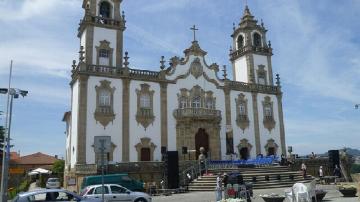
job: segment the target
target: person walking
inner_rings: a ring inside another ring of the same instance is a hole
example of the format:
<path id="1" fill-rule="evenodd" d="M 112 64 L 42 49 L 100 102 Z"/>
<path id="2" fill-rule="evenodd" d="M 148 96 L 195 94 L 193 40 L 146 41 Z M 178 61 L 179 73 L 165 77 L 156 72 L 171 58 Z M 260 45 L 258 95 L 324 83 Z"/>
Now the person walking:
<path id="1" fill-rule="evenodd" d="M 304 179 L 306 179 L 306 176 L 307 172 L 306 174 L 307 168 L 305 164 L 306 163 L 302 163 L 301 166 L 302 174 Z"/>
<path id="2" fill-rule="evenodd" d="M 219 172 L 216 179 L 216 201 L 221 201 L 222 199 L 222 182 L 221 175 Z"/>

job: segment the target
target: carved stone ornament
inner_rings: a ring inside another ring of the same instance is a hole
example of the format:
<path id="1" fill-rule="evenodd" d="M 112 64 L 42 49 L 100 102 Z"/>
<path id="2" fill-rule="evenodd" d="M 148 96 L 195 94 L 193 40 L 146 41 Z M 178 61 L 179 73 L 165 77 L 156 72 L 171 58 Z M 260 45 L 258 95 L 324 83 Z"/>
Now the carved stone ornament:
<path id="1" fill-rule="evenodd" d="M 140 142 L 137 144 L 135 146 L 136 149 L 138 154 L 138 161 L 141 161 L 141 149 L 144 148 L 149 148 L 150 150 L 150 161 L 153 161 L 154 159 L 154 150 L 155 150 L 157 146 L 152 142 L 151 143 L 151 139 L 147 137 L 142 137 L 144 138 L 140 138 Z"/>
<path id="2" fill-rule="evenodd" d="M 273 103 L 270 98 L 269 96 L 266 96 L 263 102 L 262 101 L 263 107 L 263 112 L 264 116 L 263 117 L 263 121 L 264 127 L 268 129 L 269 133 L 275 127 L 276 123 L 274 119 L 273 110 Z"/>
<path id="3" fill-rule="evenodd" d="M 251 150 L 253 146 L 252 146 L 246 138 L 242 139 L 241 138 L 239 145 L 238 143 L 237 147 L 239 151 L 243 148 L 247 148 L 249 153 L 250 153 Z"/>
<path id="4" fill-rule="evenodd" d="M 199 58 L 197 58 L 191 63 L 190 67 L 190 71 L 191 73 L 196 79 L 202 75 L 203 71 L 203 67 L 201 63 Z"/>
<path id="5" fill-rule="evenodd" d="M 140 85 L 141 89 L 136 89 L 137 99 L 137 106 L 136 121 L 143 126 L 146 131 L 146 128 L 155 121 L 155 117 L 153 113 L 153 99 L 154 91 L 152 90 L 150 90 L 150 85 L 149 85 L 145 83 Z M 142 103 L 141 99 L 146 99 L 144 98 L 149 99 L 147 106 L 142 106 L 141 101 Z"/>
<path id="6" fill-rule="evenodd" d="M 249 122 L 247 105 L 247 101 L 248 101 L 245 97 L 245 95 L 241 93 L 241 94 L 238 95 L 238 98 L 235 98 L 236 106 L 236 114 L 237 114 L 236 118 L 236 122 L 238 126 L 242 129 L 242 130 L 244 134 L 244 130 L 249 127 Z"/>
<path id="7" fill-rule="evenodd" d="M 202 50 L 197 41 L 193 41 L 191 47 L 187 48 L 189 49 L 184 50 L 184 53 L 186 57 L 190 56 L 191 55 L 200 56 L 204 56 L 208 53 L 206 51 Z"/>
<path id="8" fill-rule="evenodd" d="M 104 126 L 104 129 L 111 122 L 115 119 L 115 115 L 113 109 L 113 100 L 115 88 L 110 86 L 111 82 L 106 80 L 102 80 L 101 82 L 100 80 L 100 86 L 95 86 L 96 94 L 96 109 L 94 115 L 95 120 Z M 100 95 L 101 91 L 105 91 L 109 92 L 110 96 L 110 104 L 105 106 L 100 104 Z"/>
<path id="9" fill-rule="evenodd" d="M 270 148 L 274 148 L 274 153 L 277 154 L 278 146 L 275 142 L 275 140 L 271 138 L 271 139 L 268 140 L 266 145 L 264 147 L 266 152 L 268 152 L 269 147 Z"/>

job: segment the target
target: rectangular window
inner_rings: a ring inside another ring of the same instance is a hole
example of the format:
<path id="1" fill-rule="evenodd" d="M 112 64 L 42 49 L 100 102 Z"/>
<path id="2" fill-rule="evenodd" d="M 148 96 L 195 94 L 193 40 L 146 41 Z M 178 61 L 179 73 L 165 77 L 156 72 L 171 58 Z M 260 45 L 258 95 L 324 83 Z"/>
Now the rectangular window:
<path id="1" fill-rule="evenodd" d="M 99 53 L 99 57 L 108 58 L 109 58 L 109 51 L 104 49 L 100 49 Z"/>

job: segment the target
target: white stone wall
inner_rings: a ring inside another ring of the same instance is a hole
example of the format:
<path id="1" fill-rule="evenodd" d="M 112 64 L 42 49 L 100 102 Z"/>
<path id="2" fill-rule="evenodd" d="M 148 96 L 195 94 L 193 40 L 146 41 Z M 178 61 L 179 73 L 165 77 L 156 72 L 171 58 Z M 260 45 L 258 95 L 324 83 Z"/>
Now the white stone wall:
<path id="1" fill-rule="evenodd" d="M 79 85 L 78 81 L 75 81 L 72 87 L 72 95 L 71 114 L 71 128 L 69 137 L 69 141 L 67 141 L 67 146 L 65 147 L 70 147 L 71 154 L 70 155 L 70 159 L 69 159 L 71 166 L 72 169 L 76 163 L 77 147 L 77 141 L 78 113 L 79 89 Z M 74 147 L 74 151 L 73 153 L 73 149 Z M 71 145 L 70 143 L 71 141 Z"/>
<path id="2" fill-rule="evenodd" d="M 246 57 L 244 56 L 245 57 L 241 57 L 235 60 L 235 71 L 234 73 L 235 77 L 235 81 L 244 82 L 248 82 L 248 77 L 247 68 Z"/>
<path id="3" fill-rule="evenodd" d="M 264 147 L 269 139 L 274 139 L 276 144 L 278 145 L 277 155 L 280 156 L 282 153 L 281 149 L 280 134 L 280 124 L 278 107 L 277 103 L 277 99 L 275 95 L 258 94 L 258 106 L 260 137 L 261 149 L 261 153 L 265 155 L 267 152 Z M 272 102 L 273 102 L 273 113 L 274 119 L 276 123 L 274 128 L 273 128 L 270 133 L 268 129 L 264 127 L 263 120 L 264 115 L 263 112 L 263 105 L 262 103 L 267 95 L 268 96 L 270 97 Z"/>
<path id="4" fill-rule="evenodd" d="M 88 80 L 88 98 L 87 110 L 86 145 L 86 158 L 87 164 L 91 164 L 95 163 L 95 156 L 94 149 L 92 146 L 94 143 L 94 136 L 111 136 L 111 140 L 116 146 L 113 155 L 113 162 L 121 162 L 122 152 L 122 95 L 123 87 L 121 79 L 105 78 L 93 76 L 90 76 Z M 106 80 L 111 82 L 109 87 L 115 87 L 113 104 L 113 108 L 115 116 L 114 122 L 110 122 L 104 129 L 104 126 L 95 120 L 94 114 L 96 107 L 96 93 L 95 86 L 100 86 L 100 81 Z"/>
<path id="5" fill-rule="evenodd" d="M 130 118 L 129 122 L 130 128 L 129 126 L 130 141 L 129 150 L 130 148 L 129 155 L 130 161 L 138 161 L 138 154 L 136 150 L 135 145 L 141 142 L 140 138 L 146 137 L 150 138 L 153 143 L 157 146 L 154 152 L 154 160 L 161 160 L 161 115 L 160 86 L 158 83 L 141 81 L 131 80 L 130 85 L 130 98 L 129 103 L 130 107 L 129 114 L 129 118 Z M 153 101 L 153 111 L 155 118 L 154 122 L 145 129 L 141 124 L 136 121 L 137 105 L 137 98 L 136 89 L 141 90 L 140 84 L 144 84 L 145 83 L 150 85 L 150 91 L 154 90 Z"/>
<path id="6" fill-rule="evenodd" d="M 116 31 L 118 30 L 114 30 L 98 27 L 94 27 L 94 35 L 93 58 L 93 64 L 96 64 L 97 56 L 96 46 L 99 46 L 101 41 L 105 40 L 110 42 L 109 46 L 113 49 L 112 62 L 112 66 L 115 66 L 116 62 Z"/>
<path id="7" fill-rule="evenodd" d="M 250 158 L 252 158 L 256 157 L 256 146 L 255 137 L 254 124 L 253 105 L 252 94 L 248 92 L 235 91 L 231 91 L 230 95 L 231 99 L 231 123 L 233 130 L 234 152 L 238 153 L 239 155 L 239 151 L 237 146 L 240 144 L 240 140 L 246 138 L 251 145 L 253 146 L 249 154 L 250 154 Z M 237 125 L 236 120 L 237 113 L 236 108 L 236 104 L 235 99 L 237 99 L 239 94 L 242 94 L 240 93 L 244 94 L 247 100 L 247 110 L 249 122 L 249 126 L 244 131 Z"/>

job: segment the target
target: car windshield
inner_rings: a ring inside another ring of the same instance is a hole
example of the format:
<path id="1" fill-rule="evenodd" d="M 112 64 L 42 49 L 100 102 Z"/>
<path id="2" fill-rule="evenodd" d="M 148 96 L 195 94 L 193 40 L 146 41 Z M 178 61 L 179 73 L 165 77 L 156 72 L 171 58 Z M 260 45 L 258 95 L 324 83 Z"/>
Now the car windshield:
<path id="1" fill-rule="evenodd" d="M 58 182 L 60 180 L 56 178 L 50 178 L 49 177 L 48 182 Z"/>

